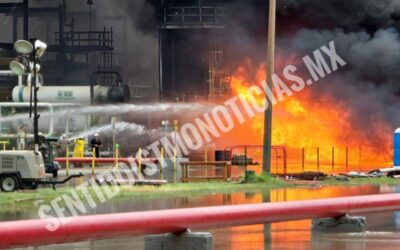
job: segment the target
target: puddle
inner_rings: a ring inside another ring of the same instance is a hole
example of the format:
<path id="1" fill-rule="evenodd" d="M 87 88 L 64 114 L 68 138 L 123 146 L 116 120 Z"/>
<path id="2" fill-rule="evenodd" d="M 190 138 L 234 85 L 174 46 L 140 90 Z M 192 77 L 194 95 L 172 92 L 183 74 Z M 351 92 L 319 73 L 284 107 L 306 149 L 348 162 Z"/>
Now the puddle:
<path id="1" fill-rule="evenodd" d="M 321 235 L 313 235 L 310 230 L 311 220 L 306 220 L 291 222 L 276 223 L 269 225 L 256 225 L 209 230 L 214 234 L 214 249 L 223 249 L 238 250 L 246 249 L 250 250 L 269 249 L 370 249 L 382 248 L 387 249 L 398 249 L 400 245 L 400 213 L 381 213 L 367 216 L 367 226 L 368 232 L 359 234 L 335 234 L 327 236 Z M 346 196 L 378 194 L 383 193 L 395 193 L 400 187 L 366 185 L 360 186 L 305 188 L 288 188 L 266 191 L 237 192 L 226 194 L 217 193 L 208 195 L 200 195 L 162 199 L 139 199 L 108 202 L 89 212 L 92 214 L 140 211 L 190 207 L 226 205 L 233 204 L 250 204 L 268 202 L 291 201 Z M 143 237 L 128 238 L 112 240 L 102 240 L 61 245 L 40 247 L 35 249 L 100 249 L 144 249 L 143 242 Z M 35 209 L 4 213 L 0 213 L 0 220 L 15 220 L 37 218 Z"/>

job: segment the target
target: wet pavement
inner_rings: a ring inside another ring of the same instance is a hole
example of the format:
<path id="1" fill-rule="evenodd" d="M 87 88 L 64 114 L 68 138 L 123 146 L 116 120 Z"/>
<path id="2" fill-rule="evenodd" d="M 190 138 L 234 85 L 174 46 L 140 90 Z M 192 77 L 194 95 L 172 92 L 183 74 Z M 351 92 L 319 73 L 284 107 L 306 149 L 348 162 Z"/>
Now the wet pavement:
<path id="1" fill-rule="evenodd" d="M 311 220 L 305 220 L 292 222 L 276 223 L 269 225 L 256 225 L 209 230 L 214 234 L 214 249 L 228 249 L 232 250 L 253 249 L 294 249 L 298 250 L 309 249 L 400 249 L 400 213 L 379 213 L 367 216 L 367 233 L 318 235 L 310 232 Z M 185 197 L 179 197 L 164 199 L 141 200 L 141 199 L 107 202 L 91 211 L 91 214 L 125 212 L 189 207 L 270 202 L 302 200 L 346 196 L 400 192 L 400 187 L 382 186 L 349 186 L 347 187 L 292 188 L 280 189 L 262 192 L 255 191 L 249 192 L 238 192 L 227 194 L 196 195 Z M 144 249 L 143 242 L 143 237 L 134 237 L 112 240 L 105 240 L 41 247 L 35 249 L 114 249 Z M 0 213 L 0 220 L 15 220 L 37 218 L 36 209 L 14 211 L 13 213 Z"/>

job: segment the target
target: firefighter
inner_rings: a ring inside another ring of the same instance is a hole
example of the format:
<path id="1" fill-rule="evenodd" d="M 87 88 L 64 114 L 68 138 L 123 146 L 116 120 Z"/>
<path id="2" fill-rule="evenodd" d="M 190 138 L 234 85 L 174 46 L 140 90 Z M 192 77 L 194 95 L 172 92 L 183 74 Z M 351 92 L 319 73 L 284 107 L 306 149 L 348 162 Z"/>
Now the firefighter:
<path id="1" fill-rule="evenodd" d="M 80 158 L 84 157 L 84 155 L 85 145 L 87 144 L 84 138 L 82 137 L 80 137 L 74 141 L 74 152 L 73 157 L 76 158 Z M 76 163 L 75 162 L 74 167 L 81 168 L 83 167 L 83 163 Z"/>
<path id="2" fill-rule="evenodd" d="M 94 148 L 95 153 L 95 157 L 98 158 L 100 157 L 100 147 L 102 147 L 102 143 L 100 139 L 99 140 L 99 135 L 100 134 L 96 133 L 95 132 L 94 137 L 91 141 L 92 153 Z"/>
<path id="3" fill-rule="evenodd" d="M 79 157 L 84 157 L 84 151 L 86 143 L 85 139 L 82 137 L 80 137 L 74 141 L 74 152 L 73 156 L 76 157 L 81 158 Z"/>

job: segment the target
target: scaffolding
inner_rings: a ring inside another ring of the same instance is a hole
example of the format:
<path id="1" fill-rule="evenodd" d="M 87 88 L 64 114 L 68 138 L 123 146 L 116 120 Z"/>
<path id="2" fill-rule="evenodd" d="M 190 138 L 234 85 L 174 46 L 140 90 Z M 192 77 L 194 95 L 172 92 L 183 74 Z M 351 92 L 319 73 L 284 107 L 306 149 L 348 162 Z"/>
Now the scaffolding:
<path id="1" fill-rule="evenodd" d="M 86 67 L 88 70 L 95 71 L 114 71 L 113 58 L 113 32 L 112 28 L 98 31 L 74 31 L 75 23 L 73 17 L 69 23 L 66 22 L 66 0 L 63 0 L 61 4 L 55 7 L 31 7 L 28 0 L 17 3 L 10 2 L 8 3 L 0 3 L 0 13 L 13 17 L 13 42 L 18 39 L 19 18 L 23 19 L 22 25 L 23 31 L 23 39 L 29 39 L 29 19 L 34 17 L 53 16 L 58 19 L 58 30 L 55 34 L 55 43 L 48 46 L 48 52 L 53 52 L 54 54 L 48 53 L 45 58 L 50 60 L 48 63 L 55 68 L 51 70 L 51 74 L 55 77 L 56 82 L 65 81 L 65 72 L 79 71 Z M 90 53 L 99 53 L 98 67 L 93 68 L 90 67 L 89 59 Z M 104 85 L 108 85 L 112 83 L 114 75 L 110 75 L 104 74 L 102 80 Z M 84 65 L 75 60 L 77 55 L 82 56 L 86 59 Z M 88 71 L 87 77 L 91 73 Z"/>
<path id="2" fill-rule="evenodd" d="M 70 57 L 71 59 L 75 57 L 75 55 L 82 54 L 86 56 L 86 63 L 89 63 L 89 57 L 91 52 L 99 52 L 100 56 L 98 68 L 97 71 L 112 71 L 114 67 L 113 64 L 113 50 L 114 52 L 113 43 L 113 31 L 112 27 L 108 30 L 105 26 L 102 31 L 75 31 L 63 32 L 60 36 L 60 32 L 56 32 L 55 39 L 55 46 L 52 46 L 52 49 L 62 54 L 66 53 L 71 55 Z M 114 74 L 102 74 L 102 85 L 111 85 L 114 81 Z"/>
<path id="3" fill-rule="evenodd" d="M 221 7 L 209 6 L 202 6 L 200 0 L 198 6 L 178 7 L 167 7 L 163 8 L 162 16 L 161 20 L 160 27 L 164 29 L 178 29 L 187 28 L 191 29 L 196 28 L 205 28 L 207 29 L 222 28 L 224 27 L 222 23 L 223 14 L 223 10 Z"/>
<path id="4" fill-rule="evenodd" d="M 198 0 L 197 4 L 193 6 L 166 6 L 162 1 L 158 27 L 159 29 L 159 93 L 161 100 L 164 89 L 164 70 L 163 65 L 164 61 L 163 54 L 165 38 L 170 30 L 210 30 L 211 36 L 209 51 L 208 79 L 206 79 L 208 87 L 207 86 L 208 98 L 211 102 L 223 91 L 219 80 L 223 78 L 220 77 L 220 67 L 222 63 L 223 56 L 223 52 L 221 48 L 220 35 L 220 30 L 224 29 L 223 20 L 223 14 L 224 10 L 222 7 L 214 6 L 204 6 L 202 0 Z M 173 50 L 173 40 L 168 44 Z M 172 73 L 172 85 L 174 85 L 174 73 Z M 169 66 L 174 70 L 173 65 Z"/>
<path id="5" fill-rule="evenodd" d="M 208 87 L 208 100 L 211 102 L 215 102 L 219 98 L 224 96 L 228 93 L 230 93 L 230 89 L 231 75 L 226 73 L 221 69 L 223 60 L 223 51 L 221 47 L 220 35 L 218 31 L 214 31 L 212 40 L 213 39 L 210 45 L 209 54 L 209 62 L 208 81 L 207 79 Z"/>

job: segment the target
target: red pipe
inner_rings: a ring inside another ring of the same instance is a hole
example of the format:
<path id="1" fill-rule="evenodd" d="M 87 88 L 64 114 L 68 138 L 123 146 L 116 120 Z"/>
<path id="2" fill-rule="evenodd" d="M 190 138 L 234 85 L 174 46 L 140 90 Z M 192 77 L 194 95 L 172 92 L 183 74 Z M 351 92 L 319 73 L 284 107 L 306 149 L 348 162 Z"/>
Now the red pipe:
<path id="1" fill-rule="evenodd" d="M 0 223 L 0 248 L 25 247 L 30 246 L 56 244 L 102 239 L 165 233 L 169 232 L 176 233 L 189 229 L 206 229 L 257 224 L 327 217 L 336 217 L 346 214 L 358 214 L 393 211 L 400 210 L 400 194 L 385 194 L 381 195 L 358 196 L 302 201 L 298 201 L 242 205 L 235 205 L 208 207 L 165 210 L 125 213 L 84 216 L 72 218 L 69 223 L 62 225 L 55 231 L 49 231 L 45 228 L 51 220 L 35 220 L 4 222 Z"/>
<path id="2" fill-rule="evenodd" d="M 91 157 L 71 157 L 73 158 L 68 158 L 68 160 L 71 163 L 92 163 L 93 158 Z M 100 163 L 113 163 L 117 160 L 114 158 L 95 158 L 95 162 Z M 55 158 L 55 162 L 56 161 L 60 163 L 66 163 L 67 159 L 67 158 Z M 118 161 L 120 162 L 129 163 L 129 160 L 126 158 L 119 158 Z M 135 159 L 132 160 L 135 161 Z"/>
<path id="3" fill-rule="evenodd" d="M 73 158 L 68 158 L 69 163 L 92 163 L 93 159 L 92 157 L 71 157 Z M 116 162 L 116 158 L 95 158 L 95 162 L 98 163 L 112 163 Z M 126 158 L 118 158 L 118 162 L 123 163 L 125 163 L 129 165 L 130 163 L 135 162 L 137 165 L 139 161 L 137 158 L 130 158 L 132 159 Z M 158 162 L 156 158 L 142 158 L 142 164 L 147 164 L 154 163 L 156 164 Z M 54 161 L 61 163 L 66 163 L 67 159 L 67 158 L 62 157 L 60 158 L 55 158 Z"/>

